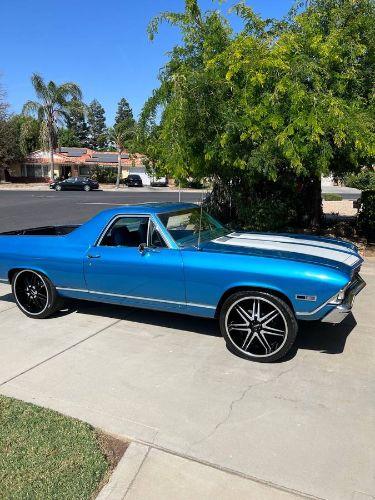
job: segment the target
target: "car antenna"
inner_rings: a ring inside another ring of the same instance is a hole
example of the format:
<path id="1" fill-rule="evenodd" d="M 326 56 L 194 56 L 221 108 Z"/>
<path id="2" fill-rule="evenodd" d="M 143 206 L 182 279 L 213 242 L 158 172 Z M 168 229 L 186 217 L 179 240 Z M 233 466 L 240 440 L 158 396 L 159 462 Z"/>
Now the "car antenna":
<path id="1" fill-rule="evenodd" d="M 197 248 L 199 250 L 200 250 L 201 232 L 202 225 L 203 207 L 203 195 L 202 197 L 200 207 L 199 227 L 198 237 Z"/>

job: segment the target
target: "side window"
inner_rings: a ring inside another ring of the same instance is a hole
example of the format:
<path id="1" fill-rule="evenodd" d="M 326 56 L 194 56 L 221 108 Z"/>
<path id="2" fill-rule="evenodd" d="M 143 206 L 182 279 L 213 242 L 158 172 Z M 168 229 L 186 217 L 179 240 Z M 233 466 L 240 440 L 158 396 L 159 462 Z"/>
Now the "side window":
<path id="1" fill-rule="evenodd" d="M 137 247 L 142 243 L 147 243 L 147 237 L 149 217 L 121 217 L 116 219 L 107 231 L 101 241 L 100 246 L 133 247 Z"/>
<path id="2" fill-rule="evenodd" d="M 150 222 L 149 243 L 150 246 L 153 247 L 166 248 L 167 246 L 164 240 L 160 234 L 158 230 L 152 222 Z"/>

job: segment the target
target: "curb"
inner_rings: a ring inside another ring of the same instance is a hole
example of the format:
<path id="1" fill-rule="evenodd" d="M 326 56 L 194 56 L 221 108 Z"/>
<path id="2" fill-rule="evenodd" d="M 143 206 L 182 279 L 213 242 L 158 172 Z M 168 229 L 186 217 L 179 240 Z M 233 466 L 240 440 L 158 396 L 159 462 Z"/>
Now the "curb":
<path id="1" fill-rule="evenodd" d="M 108 482 L 101 490 L 95 500 L 122 500 L 126 495 L 137 476 L 146 458 L 149 451 L 149 447 L 138 443 L 131 442 L 117 466 L 112 473 Z"/>

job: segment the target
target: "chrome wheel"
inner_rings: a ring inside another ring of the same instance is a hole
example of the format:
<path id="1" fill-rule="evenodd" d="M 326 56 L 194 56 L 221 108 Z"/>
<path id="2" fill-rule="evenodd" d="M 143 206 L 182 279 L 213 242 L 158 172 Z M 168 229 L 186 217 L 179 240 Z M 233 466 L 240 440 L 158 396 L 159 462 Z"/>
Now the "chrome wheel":
<path id="1" fill-rule="evenodd" d="M 85 185 L 84 187 L 84 191 L 89 192 L 90 190 L 91 189 L 89 185 Z"/>
<path id="2" fill-rule="evenodd" d="M 246 295 L 233 302 L 227 311 L 225 317 L 225 329 L 228 338 L 235 348 L 247 356 L 259 358 L 263 358 L 272 356 L 280 351 L 286 343 L 288 336 L 288 324 L 285 315 L 275 302 L 261 296 L 253 295 Z"/>
<path id="3" fill-rule="evenodd" d="M 43 278 L 37 273 L 33 271 L 26 270 L 19 272 L 15 278 L 13 291 L 17 302 L 20 308 L 30 315 L 35 316 L 42 314 L 47 309 L 48 303 L 48 290 L 47 285 Z"/>

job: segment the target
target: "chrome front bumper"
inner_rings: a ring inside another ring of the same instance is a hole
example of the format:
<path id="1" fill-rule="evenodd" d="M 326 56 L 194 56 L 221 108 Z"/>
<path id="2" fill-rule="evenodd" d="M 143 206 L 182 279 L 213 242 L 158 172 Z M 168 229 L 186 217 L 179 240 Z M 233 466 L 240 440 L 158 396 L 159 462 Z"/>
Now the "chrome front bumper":
<path id="1" fill-rule="evenodd" d="M 366 285 L 365 281 L 357 274 L 345 292 L 345 296 L 343 302 L 332 309 L 325 317 L 320 320 L 323 322 L 325 322 L 337 324 L 344 320 L 345 318 L 351 311 L 355 297 Z"/>

